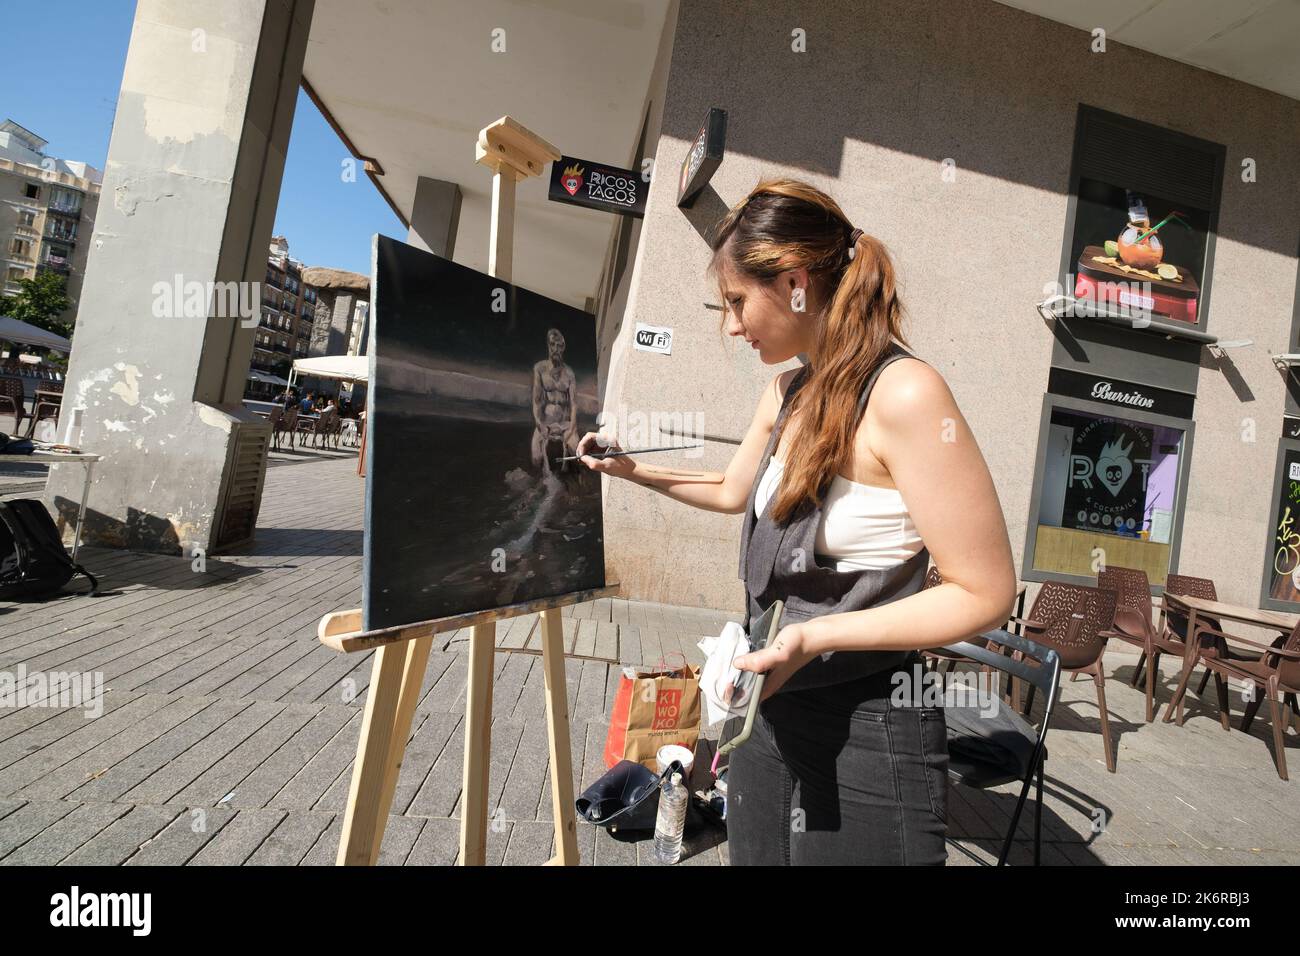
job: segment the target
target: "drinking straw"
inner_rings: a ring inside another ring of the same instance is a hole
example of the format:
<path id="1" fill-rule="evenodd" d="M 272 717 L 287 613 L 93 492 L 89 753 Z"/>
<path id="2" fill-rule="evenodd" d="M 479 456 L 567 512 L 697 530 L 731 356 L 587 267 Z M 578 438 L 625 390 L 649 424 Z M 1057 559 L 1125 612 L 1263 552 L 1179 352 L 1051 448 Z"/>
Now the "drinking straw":
<path id="1" fill-rule="evenodd" d="M 1157 231 L 1171 220 L 1176 219 L 1187 228 L 1191 228 L 1179 211 L 1173 211 L 1156 225 L 1140 235 L 1134 242 L 1135 244 L 1143 241 L 1149 235 Z"/>

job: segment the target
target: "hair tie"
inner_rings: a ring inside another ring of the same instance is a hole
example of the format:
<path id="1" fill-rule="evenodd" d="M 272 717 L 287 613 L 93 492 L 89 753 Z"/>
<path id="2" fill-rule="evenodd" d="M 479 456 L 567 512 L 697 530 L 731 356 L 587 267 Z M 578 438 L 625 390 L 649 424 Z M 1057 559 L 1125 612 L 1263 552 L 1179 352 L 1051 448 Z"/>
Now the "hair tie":
<path id="1" fill-rule="evenodd" d="M 863 234 L 863 230 L 854 227 L 849 236 L 848 243 L 848 257 L 851 261 L 855 256 L 857 243 Z"/>

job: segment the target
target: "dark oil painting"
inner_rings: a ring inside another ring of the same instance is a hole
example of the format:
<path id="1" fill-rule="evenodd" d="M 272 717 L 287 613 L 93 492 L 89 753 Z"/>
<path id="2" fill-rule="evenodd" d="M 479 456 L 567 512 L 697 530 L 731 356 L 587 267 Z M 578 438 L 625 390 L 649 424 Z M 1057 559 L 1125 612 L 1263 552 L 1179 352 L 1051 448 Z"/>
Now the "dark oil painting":
<path id="1" fill-rule="evenodd" d="M 595 322 L 587 313 L 387 237 L 375 237 L 372 301 L 363 598 L 365 628 L 376 629 L 502 606 L 605 585 L 600 477 L 577 461 L 563 462 L 585 432 L 596 430 L 598 407 Z"/>

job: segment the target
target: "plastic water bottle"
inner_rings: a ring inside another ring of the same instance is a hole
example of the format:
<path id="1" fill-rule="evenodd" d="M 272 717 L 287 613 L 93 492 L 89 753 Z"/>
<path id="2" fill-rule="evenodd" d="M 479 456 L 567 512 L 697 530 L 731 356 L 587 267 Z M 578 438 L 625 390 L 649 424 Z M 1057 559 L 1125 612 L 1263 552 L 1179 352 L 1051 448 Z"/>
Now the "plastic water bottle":
<path id="1" fill-rule="evenodd" d="M 661 864 L 668 865 L 676 864 L 680 859 L 686 812 L 689 795 L 680 773 L 674 773 L 670 780 L 663 784 L 660 792 L 654 839 L 654 850 L 657 861 Z"/>

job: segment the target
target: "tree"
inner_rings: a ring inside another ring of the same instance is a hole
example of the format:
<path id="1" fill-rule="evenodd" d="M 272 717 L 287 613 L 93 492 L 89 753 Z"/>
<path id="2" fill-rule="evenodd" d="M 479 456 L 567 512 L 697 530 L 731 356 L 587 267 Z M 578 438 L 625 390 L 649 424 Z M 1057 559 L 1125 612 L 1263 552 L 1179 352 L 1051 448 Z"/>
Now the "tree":
<path id="1" fill-rule="evenodd" d="M 66 294 L 66 283 L 64 277 L 54 272 L 39 272 L 34 279 L 26 278 L 19 280 L 20 291 L 0 304 L 0 310 L 15 319 L 66 337 L 71 337 L 73 324 L 58 318 L 71 304 Z"/>

